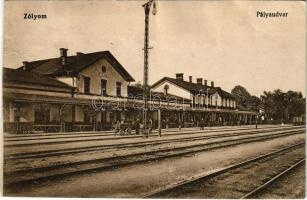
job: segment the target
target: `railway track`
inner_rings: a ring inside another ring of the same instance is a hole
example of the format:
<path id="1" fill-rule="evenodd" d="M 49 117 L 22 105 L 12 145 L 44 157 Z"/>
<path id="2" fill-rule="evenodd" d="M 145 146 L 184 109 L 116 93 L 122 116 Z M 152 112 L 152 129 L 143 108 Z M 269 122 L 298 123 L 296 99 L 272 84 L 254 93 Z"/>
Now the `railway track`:
<path id="1" fill-rule="evenodd" d="M 241 197 L 241 199 L 253 198 L 259 194 L 261 194 L 261 192 L 267 188 L 272 184 L 277 181 L 282 177 L 290 173 L 294 170 L 299 166 L 305 164 L 305 158 L 303 158 L 301 159 L 295 163 L 291 165 L 286 169 L 278 174 L 272 178 L 255 189 Z"/>
<path id="2" fill-rule="evenodd" d="M 61 149 L 56 149 L 32 152 L 17 153 L 5 154 L 5 160 L 23 159 L 32 158 L 40 158 L 48 156 L 54 156 L 65 155 L 69 154 L 87 152 L 94 151 L 98 151 L 114 149 L 120 149 L 132 147 L 134 148 L 139 147 L 143 147 L 148 146 L 165 144 L 172 143 L 176 143 L 201 140 L 217 138 L 225 138 L 237 136 L 241 136 L 254 134 L 261 133 L 265 130 L 267 133 L 282 130 L 297 130 L 303 127 L 290 127 L 288 128 L 282 128 L 258 129 L 254 129 L 248 130 L 244 132 L 239 132 L 242 130 L 236 130 L 229 133 L 223 134 L 209 135 L 191 136 L 191 134 L 187 135 L 188 137 L 177 138 L 169 139 L 162 139 L 151 141 L 146 141 L 138 142 L 140 141 L 117 144 L 112 144 L 100 145 L 80 147 Z"/>
<path id="3" fill-rule="evenodd" d="M 13 135 L 7 136 L 5 137 L 5 141 L 32 141 L 44 139 L 44 140 L 53 139 L 67 139 L 78 138 L 99 137 L 110 137 L 110 139 L 132 138 L 138 138 L 143 136 L 141 135 L 125 135 L 120 137 L 114 137 L 114 132 L 112 131 L 109 131 L 105 132 L 99 132 L 77 133 L 60 133 L 46 134 L 24 135 Z M 178 129 L 170 129 L 164 130 L 162 131 L 163 135 L 179 135 L 188 133 L 199 132 L 199 128 L 183 129 L 181 131 L 177 128 Z M 228 127 L 216 128 L 212 129 L 207 129 L 203 131 L 223 131 L 232 130 L 235 128 Z M 254 126 L 252 127 L 236 127 L 236 129 L 240 129 L 245 130 L 254 128 Z M 158 136 L 157 130 L 153 130 L 153 132 L 150 136 Z M 268 126 L 264 127 L 259 127 L 261 128 L 278 127 L 276 126 L 272 126 L 266 127 Z M 288 127 L 290 126 L 285 126 Z"/>
<path id="4" fill-rule="evenodd" d="M 5 135 L 4 138 L 5 141 L 16 141 L 23 140 L 21 141 L 32 140 L 46 139 L 63 138 L 83 137 L 100 136 L 113 136 L 113 131 L 108 131 L 94 132 L 90 131 L 92 132 L 79 132 L 57 133 L 48 133 L 36 134 L 14 135 Z M 238 129 L 242 130 L 246 130 L 255 128 L 255 125 L 243 125 L 245 126 L 240 126 L 210 127 L 206 127 L 204 131 L 222 131 Z M 178 135 L 182 134 L 182 132 L 195 132 L 200 131 L 198 127 L 193 127 L 195 128 L 182 128 L 180 131 L 178 128 L 162 129 L 162 134 L 165 135 L 177 134 Z M 259 124 L 258 129 L 272 128 L 276 127 L 280 127 L 280 125 L 260 125 Z M 158 136 L 157 130 L 153 130 L 153 132 L 152 136 Z M 285 125 L 282 127 L 293 127 L 293 125 Z M 135 137 L 140 137 L 136 135 L 135 135 L 131 135 Z"/>
<path id="5" fill-rule="evenodd" d="M 231 138 L 227 140 L 216 142 L 186 146 L 182 146 L 177 148 L 162 149 L 148 152 L 135 153 L 130 155 L 107 157 L 69 163 L 52 165 L 41 167 L 15 171 L 7 173 L 4 173 L 5 183 L 5 187 L 12 187 L 18 185 L 22 185 L 31 183 L 35 181 L 36 182 L 59 178 L 70 175 L 99 170 L 113 169 L 118 167 L 162 159 L 190 154 L 213 149 L 227 147 L 247 143 L 268 140 L 280 137 L 284 137 L 290 135 L 304 133 L 305 129 L 298 130 L 291 130 L 258 136 L 254 136 L 237 138 Z"/>
<path id="6" fill-rule="evenodd" d="M 305 160 L 301 160 L 291 166 L 287 169 L 282 172 L 275 177 L 263 184 L 263 185 L 259 186 L 259 190 L 254 191 L 253 193 L 244 198 L 250 199 L 248 198 L 259 199 L 286 199 L 284 198 L 291 199 L 305 199 L 305 166 L 306 162 Z"/>
<path id="7" fill-rule="evenodd" d="M 224 198 L 253 198 L 274 182 L 286 174 L 289 173 L 298 166 L 305 163 L 305 142 L 301 142 L 270 153 L 263 155 L 235 164 L 213 171 L 200 174 L 188 178 L 183 181 L 169 185 L 168 187 L 158 189 L 147 194 L 142 198 Z"/>
<path id="8" fill-rule="evenodd" d="M 109 134 L 98 134 L 94 133 L 89 135 L 79 135 L 56 137 L 41 137 L 37 136 L 34 138 L 27 138 L 32 136 L 25 136 L 26 138 L 22 137 L 17 139 L 5 138 L 4 141 L 4 147 L 10 147 L 35 146 L 35 145 L 39 146 L 57 144 L 73 143 L 80 142 L 102 141 L 111 140 L 119 140 L 133 138 L 141 138 L 144 136 L 140 135 L 116 136 Z M 211 130 L 191 130 L 180 132 L 175 131 L 175 132 L 164 133 L 163 136 L 169 136 L 190 135 L 203 133 L 222 132 L 230 132 L 235 130 L 242 131 L 247 130 L 251 130 L 255 129 L 254 127 L 244 128 L 238 128 L 234 129 L 232 128 L 228 128 L 224 129 L 222 128 Z M 272 128 L 281 129 L 290 129 L 295 126 L 282 126 L 284 127 L 276 126 L 271 127 L 259 127 L 258 130 L 263 130 Z M 150 135 L 157 137 L 157 134 Z M 303 127 L 302 125 L 298 127 Z"/>

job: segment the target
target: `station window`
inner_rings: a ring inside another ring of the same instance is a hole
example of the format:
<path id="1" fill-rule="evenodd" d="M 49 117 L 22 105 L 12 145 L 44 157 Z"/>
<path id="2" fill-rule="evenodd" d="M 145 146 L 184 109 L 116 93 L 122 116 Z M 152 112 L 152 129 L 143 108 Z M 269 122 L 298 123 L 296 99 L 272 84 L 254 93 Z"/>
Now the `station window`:
<path id="1" fill-rule="evenodd" d="M 84 123 L 89 124 L 91 123 L 91 117 L 89 113 L 85 112 L 84 113 Z"/>
<path id="2" fill-rule="evenodd" d="M 103 64 L 101 68 L 103 73 L 107 72 L 106 71 L 106 68 Z"/>
<path id="3" fill-rule="evenodd" d="M 102 79 L 101 82 L 101 94 L 102 96 L 106 96 L 107 94 L 107 80 Z"/>
<path id="4" fill-rule="evenodd" d="M 107 113 L 105 112 L 101 112 L 101 123 L 106 123 L 107 121 Z"/>
<path id="5" fill-rule="evenodd" d="M 85 94 L 89 94 L 90 92 L 90 83 L 91 79 L 88 77 L 84 77 L 84 92 Z"/>
<path id="6" fill-rule="evenodd" d="M 120 82 L 116 82 L 116 94 L 117 96 L 121 96 L 121 87 L 122 83 Z"/>
<path id="7" fill-rule="evenodd" d="M 38 124 L 45 124 L 49 122 L 50 122 L 50 110 L 48 109 L 46 110 L 35 110 L 34 113 L 34 122 Z"/>

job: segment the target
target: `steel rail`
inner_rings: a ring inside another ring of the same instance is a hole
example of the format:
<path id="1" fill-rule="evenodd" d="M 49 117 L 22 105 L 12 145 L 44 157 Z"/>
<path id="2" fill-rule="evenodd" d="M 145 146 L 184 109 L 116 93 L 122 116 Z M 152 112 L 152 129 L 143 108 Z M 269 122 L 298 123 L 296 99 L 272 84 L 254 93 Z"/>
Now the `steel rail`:
<path id="1" fill-rule="evenodd" d="M 117 149 L 141 147 L 156 145 L 172 143 L 195 141 L 206 139 L 214 139 L 230 137 L 251 135 L 265 133 L 269 133 L 279 131 L 283 131 L 292 130 L 290 131 L 304 130 L 300 128 L 293 128 L 291 129 L 277 129 L 261 130 L 257 130 L 245 132 L 237 132 L 226 134 L 220 134 L 205 136 L 187 137 L 183 138 L 179 138 L 160 140 L 151 141 L 137 142 L 118 144 L 103 145 L 99 145 L 87 147 L 80 147 L 67 149 L 53 150 L 42 151 L 34 152 L 21 153 L 6 155 L 4 157 L 5 160 L 28 159 L 31 158 L 39 158 L 48 156 L 49 157 L 54 156 L 65 155 L 74 153 L 78 153 L 94 151 L 108 150 L 113 149 Z"/>
<path id="2" fill-rule="evenodd" d="M 230 140 L 226 142 L 215 142 L 216 146 L 200 145 L 196 145 L 192 147 L 183 147 L 168 149 L 152 151 L 153 152 L 144 152 L 132 154 L 130 155 L 101 158 L 64 164 L 47 166 L 38 168 L 33 168 L 5 173 L 3 177 L 13 177 L 12 181 L 6 180 L 5 182 L 5 186 L 9 186 L 22 184 L 29 183 L 33 181 L 41 181 L 59 178 L 66 176 L 99 170 L 107 170 L 125 166 L 135 164 L 145 163 L 146 162 L 156 160 L 160 160 L 172 157 L 176 157 L 193 153 L 233 146 L 252 142 L 261 141 L 282 137 L 295 134 L 303 133 L 302 131 L 294 132 L 289 131 L 283 134 L 276 134 L 268 135 L 260 137 L 253 137 L 243 138 L 240 140 Z M 47 170 L 56 170 L 52 174 L 50 171 L 46 174 L 44 174 Z M 82 164 L 84 165 L 88 164 L 91 165 L 87 167 L 80 168 Z M 43 174 L 39 174 L 34 177 L 32 173 L 43 173 Z M 77 171 L 73 168 L 77 166 L 79 168 Z M 91 166 L 93 163 L 97 164 L 98 166 Z M 29 175 L 25 176 L 28 172 Z M 169 153 L 164 155 L 163 153 Z M 102 163 L 103 161 L 108 163 Z M 99 164 L 103 165 L 99 167 Z M 64 172 L 60 171 L 64 169 Z M 21 180 L 17 180 L 21 177 Z M 29 176 L 31 174 L 33 176 Z"/>
<path id="3" fill-rule="evenodd" d="M 74 143 L 81 142 L 100 141 L 104 141 L 113 140 L 124 139 L 122 138 L 116 137 L 114 138 L 96 138 L 81 140 L 82 138 L 79 140 L 72 140 L 58 141 L 54 141 L 35 143 L 28 143 L 10 144 L 5 144 L 4 142 L 4 147 L 10 148 L 11 147 L 18 147 L 35 146 L 50 145 L 59 144 Z M 247 129 L 250 130 L 260 131 L 265 130 L 289 130 L 293 129 L 306 128 L 304 127 L 288 127 L 286 128 L 278 128 L 260 129 Z M 191 133 L 186 133 L 182 135 L 187 135 L 207 133 L 212 133 L 210 132 L 195 132 Z M 242 131 L 240 130 L 229 130 L 226 132 L 229 132 L 234 131 L 232 132 L 238 131 Z M 224 132 L 222 131 L 211 131 L 214 132 Z M 170 136 L 177 135 L 181 135 L 179 134 L 173 134 Z M 172 140 L 170 139 L 165 139 L 168 140 Z M 130 138 L 132 138 L 131 135 Z M 199 137 L 201 136 L 196 136 Z M 140 137 L 142 137 L 141 135 Z M 159 141 L 161 141 L 160 139 Z"/>
<path id="4" fill-rule="evenodd" d="M 64 139 L 68 138 L 87 137 L 93 137 L 114 136 L 114 132 L 112 131 L 107 131 L 105 132 L 87 132 L 81 133 L 83 132 L 62 133 L 48 134 L 49 133 L 44 134 L 14 135 L 5 135 L 4 137 L 4 141 L 23 141 L 49 139 L 55 139 L 59 138 Z M 191 129 L 189 128 L 178 130 L 178 128 L 176 129 L 166 129 L 163 131 L 164 135 L 178 135 L 196 132 L 198 133 L 207 132 L 218 132 L 222 131 L 241 130 L 246 130 L 255 129 L 255 127 L 253 126 L 243 126 L 241 127 L 237 126 L 231 127 L 225 126 L 227 127 L 212 127 L 212 129 L 208 129 L 208 127 L 204 130 L 199 130 L 199 128 L 195 128 Z M 136 135 L 127 135 L 119 138 L 115 137 L 119 139 L 124 138 L 137 138 L 142 136 Z M 259 127 L 256 129 L 282 128 L 280 127 L 282 126 L 266 126 L 262 127 Z M 299 126 L 287 125 L 282 127 L 285 127 L 283 128 L 296 127 L 306 127 L 304 126 Z M 158 132 L 156 130 L 152 130 L 154 134 L 151 134 L 151 136 L 158 136 Z"/>
<path id="5" fill-rule="evenodd" d="M 268 181 L 261 185 L 257 188 L 246 194 L 239 199 L 244 199 L 251 198 L 257 194 L 264 190 L 270 185 L 274 182 L 276 181 L 285 175 L 289 173 L 297 167 L 302 164 L 305 163 L 305 158 L 304 158 L 300 160 L 299 161 L 292 165 L 288 168 L 272 178 Z"/>
<path id="6" fill-rule="evenodd" d="M 66 136 L 66 135 L 62 137 L 50 136 L 45 137 L 43 136 L 35 136 L 38 138 L 23 138 L 23 136 L 19 139 L 14 139 L 6 138 L 5 136 L 4 141 L 4 145 L 10 147 L 10 145 L 5 144 L 5 143 L 9 142 L 30 141 L 55 140 L 53 139 L 73 139 L 93 137 L 107 137 L 101 139 L 106 140 L 117 140 L 131 138 L 141 138 L 144 136 L 140 135 L 126 135 L 119 137 L 114 136 L 114 134 L 98 134 L 94 133 L 92 134 L 84 135 L 72 134 L 72 136 Z M 225 131 L 223 132 L 246 130 L 251 130 L 255 129 L 254 127 L 244 128 L 240 128 L 238 127 L 234 129 L 232 128 L 225 128 L 209 130 L 210 129 L 202 130 L 186 130 L 181 132 L 177 131 L 169 131 L 164 134 L 164 136 L 171 136 L 191 134 L 207 133 L 216 132 L 220 132 Z M 306 126 L 286 126 L 282 127 L 278 126 L 274 126 L 270 127 L 264 127 L 256 128 L 260 130 L 269 129 L 277 129 L 281 128 L 286 129 L 302 127 L 302 128 Z M 89 141 L 87 140 L 73 140 L 77 142 L 84 141 Z M 158 133 L 153 133 L 155 134 L 151 134 L 151 136 L 158 136 Z M 30 145 L 37 144 L 35 143 L 27 143 Z M 27 137 L 32 137 L 30 136 L 24 136 Z"/>
<path id="7" fill-rule="evenodd" d="M 44 139 L 65 138 L 83 137 L 100 136 L 114 136 L 114 131 L 99 132 L 95 132 L 91 131 L 93 132 L 80 132 L 56 133 L 52 134 L 45 133 L 47 134 L 19 135 L 9 136 L 7 135 L 4 137 L 5 141 L 35 140 L 43 138 Z M 178 128 L 176 129 L 164 129 L 163 131 L 164 135 L 168 135 L 173 133 L 176 134 L 179 132 L 187 132 L 200 131 L 199 128 L 189 128 L 178 130 Z M 213 129 L 206 129 L 202 131 L 209 131 L 233 129 L 252 129 L 256 127 L 247 127 L 241 126 L 243 127 L 213 127 Z M 279 126 L 267 126 L 263 127 L 259 127 L 259 129 L 268 128 L 281 127 Z M 157 130 L 153 130 L 153 134 L 150 135 L 154 136 L 158 136 L 158 134 Z M 140 137 L 137 135 L 134 134 L 130 135 L 126 135 L 122 137 L 124 137 L 128 136 L 133 137 Z M 286 126 L 282 126 L 285 127 L 294 127 L 290 125 Z"/>
<path id="8" fill-rule="evenodd" d="M 292 131 L 285 131 L 281 133 L 276 133 L 265 135 L 246 137 L 212 142 L 204 144 L 196 144 L 185 146 L 169 148 L 154 150 L 143 152 L 135 153 L 124 155 L 107 157 L 87 160 L 79 161 L 70 163 L 66 163 L 58 165 L 51 165 L 43 167 L 39 167 L 34 169 L 33 168 L 15 171 L 13 172 L 22 174 L 31 171 L 43 170 L 52 169 L 61 166 L 61 167 L 65 166 L 66 167 L 78 164 L 78 165 L 104 161 L 114 160 L 125 159 L 137 156 L 148 156 L 157 154 L 161 156 L 161 153 L 167 153 L 171 151 L 174 154 L 163 156 L 166 157 L 173 157 L 177 155 L 182 155 L 186 154 L 199 152 L 212 149 L 225 147 L 257 141 L 259 141 L 281 137 L 297 134 L 303 133 L 303 130 L 296 131 L 290 130 Z M 187 149 L 187 152 L 176 154 L 175 150 L 176 151 L 182 151 Z M 189 149 L 193 149 L 190 152 Z M 216 146 L 213 145 L 218 145 Z"/>
<path id="9" fill-rule="evenodd" d="M 305 145 L 305 141 L 277 150 L 263 155 L 261 155 L 239 163 L 228 166 L 215 170 L 212 172 L 207 172 L 197 175 L 195 175 L 184 180 L 176 183 L 171 184 L 166 187 L 155 190 L 146 194 L 142 197 L 140 198 L 152 198 L 159 197 L 159 195 L 173 191 L 177 190 L 180 187 L 187 185 L 196 183 L 201 181 L 205 181 L 209 179 L 225 173 L 231 170 L 239 168 L 251 163 L 264 159 L 289 150 L 294 149 L 300 146 Z"/>
<path id="10" fill-rule="evenodd" d="M 80 139 L 84 138 L 93 137 L 104 137 L 103 140 L 117 140 L 135 138 L 143 138 L 143 136 L 141 135 L 126 135 L 119 137 L 113 134 L 105 134 L 101 135 L 91 134 L 90 135 L 86 135 L 78 136 L 78 135 L 66 137 L 53 137 L 49 138 L 43 137 L 38 137 L 34 139 L 30 139 L 26 138 L 27 139 L 9 140 L 3 140 L 6 142 L 10 142 L 29 141 L 40 141 L 45 140 L 64 139 L 76 139 L 80 138 Z M 188 135 L 195 134 L 213 132 L 224 132 L 246 130 L 252 130 L 256 128 L 240 128 L 232 129 L 228 128 L 230 129 L 224 129 L 204 130 L 192 130 L 180 132 L 176 131 L 173 131 L 163 135 L 166 136 L 170 136 L 185 135 L 190 134 Z M 259 128 L 260 130 L 265 129 L 278 129 L 283 127 L 271 127 L 269 128 Z M 290 128 L 296 128 L 293 126 L 284 127 L 285 129 Z M 158 136 L 158 134 L 153 134 L 150 136 Z M 85 141 L 83 140 L 73 140 L 76 141 Z M 28 143 L 31 144 L 37 144 L 35 143 Z"/>
<path id="11" fill-rule="evenodd" d="M 85 136 L 90 135 L 105 136 L 109 136 L 114 134 L 114 131 L 110 130 L 111 131 L 97 131 L 95 132 L 91 131 L 81 132 L 76 132 L 56 133 L 52 133 L 32 134 L 21 134 L 19 135 L 15 134 L 10 135 L 8 134 L 4 136 L 4 138 L 9 140 L 9 142 L 12 138 L 12 141 L 17 138 L 26 139 L 33 138 L 37 137 L 50 139 L 51 138 L 56 138 L 60 136 L 68 137 L 71 136 Z M 180 131 L 178 128 L 174 128 L 162 129 L 164 133 L 174 132 L 187 131 L 199 131 L 199 127 L 194 127 L 192 128 L 182 128 Z M 227 126 L 223 127 L 212 127 L 212 129 L 207 129 L 210 127 L 206 127 L 205 131 L 206 130 L 215 130 L 239 128 L 245 129 L 246 128 L 254 128 L 254 126 L 250 125 L 242 126 L 235 126 L 231 127 Z M 261 128 L 280 127 L 280 125 L 274 125 L 276 126 L 271 125 L 273 126 L 268 126 L 259 127 L 257 128 Z M 295 125 L 286 125 L 282 127 L 292 127 Z M 158 131 L 154 129 L 153 131 L 154 133 L 158 133 Z"/>

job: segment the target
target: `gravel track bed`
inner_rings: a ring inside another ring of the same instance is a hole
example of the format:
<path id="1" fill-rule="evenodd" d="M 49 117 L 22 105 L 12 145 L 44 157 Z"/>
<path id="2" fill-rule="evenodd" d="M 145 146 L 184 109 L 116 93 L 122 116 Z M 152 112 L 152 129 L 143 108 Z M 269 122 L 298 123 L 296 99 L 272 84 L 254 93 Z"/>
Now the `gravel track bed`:
<path id="1" fill-rule="evenodd" d="M 154 197 L 159 198 L 224 198 L 226 199 L 231 198 L 233 199 L 240 198 L 251 191 L 264 183 L 280 173 L 289 167 L 293 164 L 305 157 L 305 146 L 288 151 L 285 153 L 280 153 L 271 157 L 265 158 L 260 160 L 235 169 L 229 171 L 220 175 L 201 181 L 194 182 L 190 184 L 182 186 L 171 191 Z"/>
<path id="2" fill-rule="evenodd" d="M 154 144 L 140 147 L 132 146 L 126 148 L 116 149 L 118 148 L 105 149 L 94 151 L 78 153 L 74 153 L 56 156 L 45 157 L 41 158 L 30 158 L 24 159 L 6 160 L 4 163 L 4 173 L 10 173 L 15 171 L 29 169 L 53 166 L 67 164 L 77 162 L 82 162 L 96 159 L 100 159 L 116 157 L 121 156 L 130 156 L 134 154 L 147 153 L 149 154 L 155 151 L 166 150 L 172 151 L 176 148 L 180 148 L 198 145 L 208 145 L 212 143 L 232 140 L 236 140 L 242 138 L 246 138 L 260 136 L 264 136 L 273 134 L 269 132 L 263 133 L 254 133 L 250 135 L 242 135 L 234 136 L 227 138 L 216 138 L 199 140 L 179 142 L 160 144 Z M 282 133 L 285 131 L 277 131 L 273 133 L 276 134 Z M 304 130 L 303 128 L 298 130 Z"/>
<path id="3" fill-rule="evenodd" d="M 7 156 L 20 154 L 31 153 L 41 151 L 41 152 L 46 151 L 54 151 L 54 150 L 58 151 L 70 149 L 96 147 L 100 145 L 111 145 L 133 143 L 137 144 L 138 143 L 146 141 L 149 142 L 153 141 L 157 141 L 169 139 L 176 139 L 193 137 L 204 136 L 216 135 L 221 134 L 226 134 L 222 131 L 214 132 L 210 132 L 204 131 L 206 132 L 200 132 L 192 133 L 177 135 L 169 134 L 171 135 L 163 135 L 163 137 L 151 137 L 147 139 L 141 138 L 121 138 L 121 135 L 116 137 L 121 139 L 117 140 L 110 140 L 104 139 L 93 141 L 75 141 L 72 143 L 55 143 L 42 145 L 33 147 L 31 146 L 24 146 L 4 147 L 4 155 Z M 266 130 L 283 129 L 300 128 L 296 126 L 290 127 L 276 127 L 265 129 Z M 243 130 L 233 130 L 226 133 L 239 133 Z M 244 130 L 243 132 L 252 132 L 256 129 L 251 129 L 249 130 Z"/>
<path id="4" fill-rule="evenodd" d="M 305 197 L 305 184 L 306 166 L 307 165 L 303 164 L 294 169 L 290 172 L 282 177 L 278 180 L 274 182 L 268 187 L 263 190 L 260 194 L 253 196 L 253 198 L 264 199 L 304 199 Z"/>
<path id="5" fill-rule="evenodd" d="M 75 174 L 71 176 L 58 179 L 54 179 L 44 182 L 39 182 L 14 188 L 5 188 L 4 192 L 6 196 L 20 196 L 53 197 L 115 197 L 134 198 L 144 196 L 150 192 L 167 186 L 173 183 L 181 181 L 196 174 L 207 172 L 221 168 L 247 160 L 253 157 L 255 157 L 280 149 L 298 142 L 305 141 L 305 134 L 298 134 L 285 137 L 273 139 L 265 141 L 255 142 L 225 148 L 221 148 L 208 151 L 195 153 L 188 156 L 174 157 L 166 159 L 143 163 L 105 171 L 99 171 L 83 174 Z"/>

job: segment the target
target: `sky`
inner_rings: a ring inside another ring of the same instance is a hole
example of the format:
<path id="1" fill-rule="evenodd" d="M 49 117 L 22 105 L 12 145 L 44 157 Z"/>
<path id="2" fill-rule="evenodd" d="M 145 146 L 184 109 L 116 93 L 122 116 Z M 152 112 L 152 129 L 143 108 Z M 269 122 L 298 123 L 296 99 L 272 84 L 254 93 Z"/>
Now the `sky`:
<path id="1" fill-rule="evenodd" d="M 159 1 L 157 3 L 157 15 L 150 14 L 149 37 L 151 49 L 149 53 L 149 83 L 152 84 L 165 76 L 175 77 L 175 73 L 184 73 L 184 79 L 188 81 L 188 76 L 193 76 L 193 82 L 200 78 L 215 82 L 215 86 L 219 86 L 229 92 L 235 85 L 242 85 L 253 95 L 259 96 L 265 91 L 277 89 L 301 91 L 305 95 L 305 59 L 306 52 L 305 25 L 305 2 L 300 1 Z M 60 47 L 68 48 L 68 55 L 73 55 L 77 52 L 89 53 L 98 51 L 109 50 L 134 78 L 138 81 L 143 80 L 144 11 L 142 5 L 145 1 L 104 0 L 38 1 L 14 1 L 4 1 L 4 67 L 16 68 L 22 65 L 22 61 L 30 61 L 58 57 Z M 260 18 L 256 16 L 257 11 L 274 12 L 287 12 L 289 17 L 281 18 Z M 47 19 L 41 20 L 24 20 L 24 13 L 47 14 Z"/>

